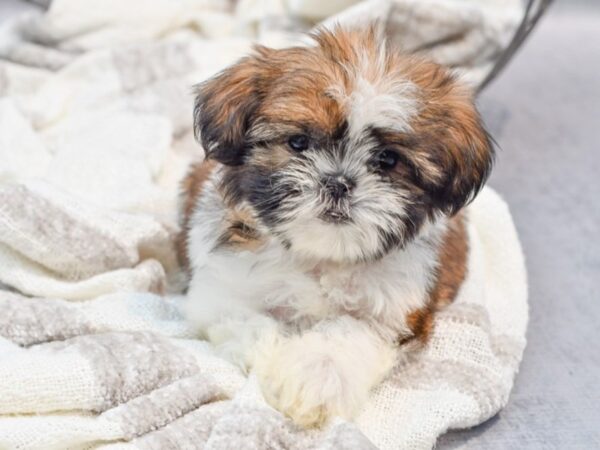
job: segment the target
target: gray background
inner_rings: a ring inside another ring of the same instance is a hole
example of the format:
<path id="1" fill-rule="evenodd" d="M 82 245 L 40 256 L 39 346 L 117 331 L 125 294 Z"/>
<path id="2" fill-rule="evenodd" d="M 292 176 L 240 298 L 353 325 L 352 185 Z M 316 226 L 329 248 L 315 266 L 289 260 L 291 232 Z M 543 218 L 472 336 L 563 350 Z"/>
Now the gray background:
<path id="1" fill-rule="evenodd" d="M 600 155 L 598 148 L 600 129 L 600 1 L 563 0 L 556 3 L 509 66 L 480 97 L 479 104 L 489 128 L 500 147 L 496 166 L 490 182 L 510 204 L 526 255 L 530 289 L 530 323 L 525 356 L 508 406 L 493 419 L 471 430 L 450 433 L 440 439 L 438 449 L 472 448 L 481 449 L 600 449 L 600 235 Z M 0 21 L 31 6 L 19 0 L 0 0 Z"/>

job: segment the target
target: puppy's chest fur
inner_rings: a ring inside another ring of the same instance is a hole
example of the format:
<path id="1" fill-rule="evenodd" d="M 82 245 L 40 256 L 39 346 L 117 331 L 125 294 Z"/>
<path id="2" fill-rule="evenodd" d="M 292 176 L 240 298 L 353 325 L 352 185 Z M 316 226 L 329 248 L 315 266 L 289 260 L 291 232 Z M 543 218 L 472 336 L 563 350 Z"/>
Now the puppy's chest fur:
<path id="1" fill-rule="evenodd" d="M 346 314 L 368 322 L 387 340 L 402 342 L 413 338 L 426 339 L 431 329 L 435 310 L 453 300 L 464 278 L 466 269 L 467 239 L 462 215 L 428 224 L 417 237 L 401 249 L 392 251 L 377 261 L 359 264 L 345 265 L 296 259 L 285 245 L 262 229 L 243 205 L 232 208 L 227 206 L 218 187 L 222 169 L 213 163 L 205 162 L 193 168 L 186 181 L 186 197 L 183 202 L 183 229 L 180 241 L 180 251 L 191 272 L 190 290 L 205 292 L 205 302 L 218 302 L 225 298 L 238 298 L 250 309 L 267 313 L 292 329 L 308 327 L 320 321 Z"/>

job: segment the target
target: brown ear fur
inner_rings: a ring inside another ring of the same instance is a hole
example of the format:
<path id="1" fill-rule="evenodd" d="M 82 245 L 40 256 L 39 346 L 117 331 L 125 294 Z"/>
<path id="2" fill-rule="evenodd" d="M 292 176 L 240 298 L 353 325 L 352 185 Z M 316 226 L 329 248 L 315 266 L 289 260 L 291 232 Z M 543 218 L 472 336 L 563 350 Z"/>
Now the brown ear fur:
<path id="1" fill-rule="evenodd" d="M 490 137 L 483 125 L 480 117 L 474 105 L 471 92 L 455 80 L 454 76 L 444 69 L 432 64 L 425 63 L 420 65 L 415 71 L 413 80 L 423 89 L 428 100 L 422 109 L 414 125 L 415 133 L 419 137 L 416 150 L 424 152 L 426 159 L 433 160 L 434 166 L 443 169 L 436 176 L 431 178 L 430 190 L 436 207 L 449 214 L 455 214 L 473 198 L 483 186 L 490 172 L 494 157 L 494 148 Z"/>
<path id="2" fill-rule="evenodd" d="M 196 138 L 203 145 L 207 158 L 216 160 L 226 165 L 239 165 L 243 163 L 243 159 L 246 149 L 246 135 L 253 114 L 259 106 L 270 84 L 277 74 L 277 68 L 269 61 L 272 50 L 262 47 L 255 47 L 256 54 L 242 59 L 234 65 L 226 69 L 214 77 L 198 85 L 194 109 L 194 130 Z"/>

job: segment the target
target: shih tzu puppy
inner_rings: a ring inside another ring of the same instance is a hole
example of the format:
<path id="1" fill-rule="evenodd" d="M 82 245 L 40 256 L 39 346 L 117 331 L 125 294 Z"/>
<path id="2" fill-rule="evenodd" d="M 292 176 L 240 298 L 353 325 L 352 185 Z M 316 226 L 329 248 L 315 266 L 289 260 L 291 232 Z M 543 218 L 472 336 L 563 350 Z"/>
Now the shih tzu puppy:
<path id="1" fill-rule="evenodd" d="M 183 183 L 181 252 L 191 273 L 186 314 L 224 355 L 256 374 L 267 401 L 302 426 L 319 426 L 335 415 L 350 419 L 361 408 L 371 390 L 388 374 L 405 349 L 425 342 L 432 328 L 434 312 L 454 299 L 465 276 L 468 246 L 463 209 L 487 180 L 494 152 L 469 92 L 445 67 L 402 53 L 384 40 L 375 29 L 336 29 L 314 33 L 312 45 L 278 50 L 262 47 L 198 87 L 194 113 L 195 133 L 205 150 L 206 160 L 193 166 Z"/>

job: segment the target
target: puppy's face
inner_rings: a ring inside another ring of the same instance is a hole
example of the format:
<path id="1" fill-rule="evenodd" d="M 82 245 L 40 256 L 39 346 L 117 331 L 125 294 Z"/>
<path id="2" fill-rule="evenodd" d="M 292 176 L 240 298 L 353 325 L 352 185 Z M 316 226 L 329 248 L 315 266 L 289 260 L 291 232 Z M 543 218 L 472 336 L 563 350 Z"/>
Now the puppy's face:
<path id="1" fill-rule="evenodd" d="M 388 47 L 373 29 L 347 31 L 338 28 L 332 32 L 320 32 L 314 36 L 316 46 L 275 50 L 260 47 L 250 56 L 199 86 L 195 110 L 195 130 L 208 156 L 226 165 L 222 187 L 229 203 L 249 206 L 258 221 L 292 251 L 307 257 L 340 262 L 368 261 L 378 258 L 412 238 L 425 221 L 438 215 L 455 213 L 480 189 L 490 168 L 493 150 L 468 92 L 444 69 L 432 63 L 402 54 Z"/>

